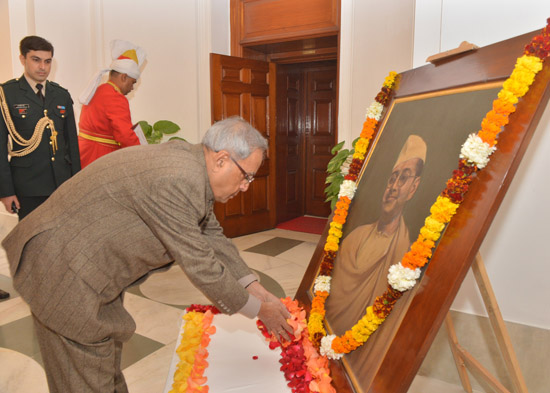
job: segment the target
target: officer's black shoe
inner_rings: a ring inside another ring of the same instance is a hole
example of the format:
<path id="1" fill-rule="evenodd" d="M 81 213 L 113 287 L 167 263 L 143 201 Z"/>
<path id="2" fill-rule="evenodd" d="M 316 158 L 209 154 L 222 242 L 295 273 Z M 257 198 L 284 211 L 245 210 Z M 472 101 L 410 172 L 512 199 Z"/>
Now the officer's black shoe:
<path id="1" fill-rule="evenodd" d="M 5 299 L 10 297 L 10 294 L 7 292 L 0 289 L 0 299 Z"/>

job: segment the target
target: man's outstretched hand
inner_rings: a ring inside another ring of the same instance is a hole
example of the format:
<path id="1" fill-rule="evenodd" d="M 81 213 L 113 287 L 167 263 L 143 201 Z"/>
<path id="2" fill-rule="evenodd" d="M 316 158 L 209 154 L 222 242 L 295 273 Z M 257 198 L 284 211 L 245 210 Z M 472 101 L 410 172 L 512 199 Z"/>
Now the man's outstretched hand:
<path id="1" fill-rule="evenodd" d="M 258 318 L 265 324 L 268 331 L 274 334 L 280 343 L 283 340 L 290 341 L 290 337 L 293 333 L 293 328 L 285 321 L 291 316 L 284 304 L 274 295 L 268 291 L 258 282 L 254 282 L 247 287 L 248 292 L 262 301 L 258 315 Z"/>

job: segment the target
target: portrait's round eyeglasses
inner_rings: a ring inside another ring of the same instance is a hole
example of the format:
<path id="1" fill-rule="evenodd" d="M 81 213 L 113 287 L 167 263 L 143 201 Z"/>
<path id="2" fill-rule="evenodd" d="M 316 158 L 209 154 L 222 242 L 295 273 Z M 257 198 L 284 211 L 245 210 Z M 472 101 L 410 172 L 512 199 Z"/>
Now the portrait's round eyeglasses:
<path id="1" fill-rule="evenodd" d="M 394 185 L 396 183 L 398 187 L 402 186 L 407 182 L 409 178 L 415 178 L 419 176 L 413 175 L 411 170 L 407 168 L 401 172 L 397 171 L 398 172 L 393 172 L 389 179 L 388 178 L 387 186 L 390 187 Z"/>
<path id="2" fill-rule="evenodd" d="M 247 173 L 237 162 L 234 158 L 230 156 L 230 158 L 235 165 L 236 165 L 243 175 L 245 180 L 249 183 L 253 182 L 255 178 L 254 179 L 254 175 Z"/>

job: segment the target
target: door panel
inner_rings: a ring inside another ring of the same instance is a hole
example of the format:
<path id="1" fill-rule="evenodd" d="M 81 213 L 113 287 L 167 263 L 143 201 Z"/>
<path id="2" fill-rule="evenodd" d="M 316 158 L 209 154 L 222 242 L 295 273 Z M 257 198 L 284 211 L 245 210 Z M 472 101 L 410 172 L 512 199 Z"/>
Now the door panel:
<path id="1" fill-rule="evenodd" d="M 336 92 L 337 81 L 336 62 L 320 62 L 316 63 L 278 65 L 277 106 L 277 222 L 283 222 L 302 215 L 326 216 L 330 215 L 330 205 L 324 202 L 325 198 L 324 194 L 327 164 L 332 157 L 330 152 L 336 141 Z"/>
<path id="2" fill-rule="evenodd" d="M 269 142 L 269 148 L 264 161 L 256 174 L 255 179 L 245 193 L 240 193 L 235 197 L 224 204 L 216 203 L 214 209 L 217 217 L 224 230 L 224 234 L 229 237 L 233 237 L 269 229 L 275 227 L 275 96 L 276 70 L 274 64 L 261 61 L 211 54 L 210 60 L 211 66 L 211 83 L 212 117 L 213 122 L 235 115 L 239 115 L 252 124 Z"/>
<path id="3" fill-rule="evenodd" d="M 305 214 L 317 216 L 329 216 L 331 207 L 325 201 L 324 191 L 327 165 L 332 157 L 330 150 L 334 146 L 336 138 L 336 68 L 329 69 L 313 70 L 306 72 L 306 86 L 307 104 L 305 116 L 307 120 L 305 128 L 306 140 L 305 187 Z"/>
<path id="4" fill-rule="evenodd" d="M 277 222 L 283 222 L 302 215 L 304 210 L 303 197 L 303 170 L 304 164 L 302 123 L 303 105 L 303 79 L 301 69 L 295 66 L 279 66 L 278 74 L 277 97 L 277 204 Z"/>

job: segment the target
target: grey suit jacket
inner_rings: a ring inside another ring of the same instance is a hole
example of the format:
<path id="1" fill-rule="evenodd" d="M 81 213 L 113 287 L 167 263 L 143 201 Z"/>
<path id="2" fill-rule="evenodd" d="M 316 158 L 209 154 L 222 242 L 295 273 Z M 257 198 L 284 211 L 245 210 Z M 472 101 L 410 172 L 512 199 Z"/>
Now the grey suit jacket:
<path id="1" fill-rule="evenodd" d="M 150 273 L 175 261 L 179 264 L 193 283 L 223 312 L 230 314 L 237 312 L 251 301 L 244 286 L 255 279 L 231 242 L 224 236 L 213 212 L 213 195 L 207 175 L 202 145 L 191 145 L 179 140 L 158 145 L 129 147 L 109 154 L 97 160 L 62 185 L 47 201 L 19 223 L 2 243 L 6 251 L 15 287 L 29 305 L 34 315 L 47 326 L 59 333 L 80 342 L 95 342 L 109 336 L 124 340 L 128 339 L 135 328 L 134 322 L 122 306 L 121 295 L 126 288 Z"/>

